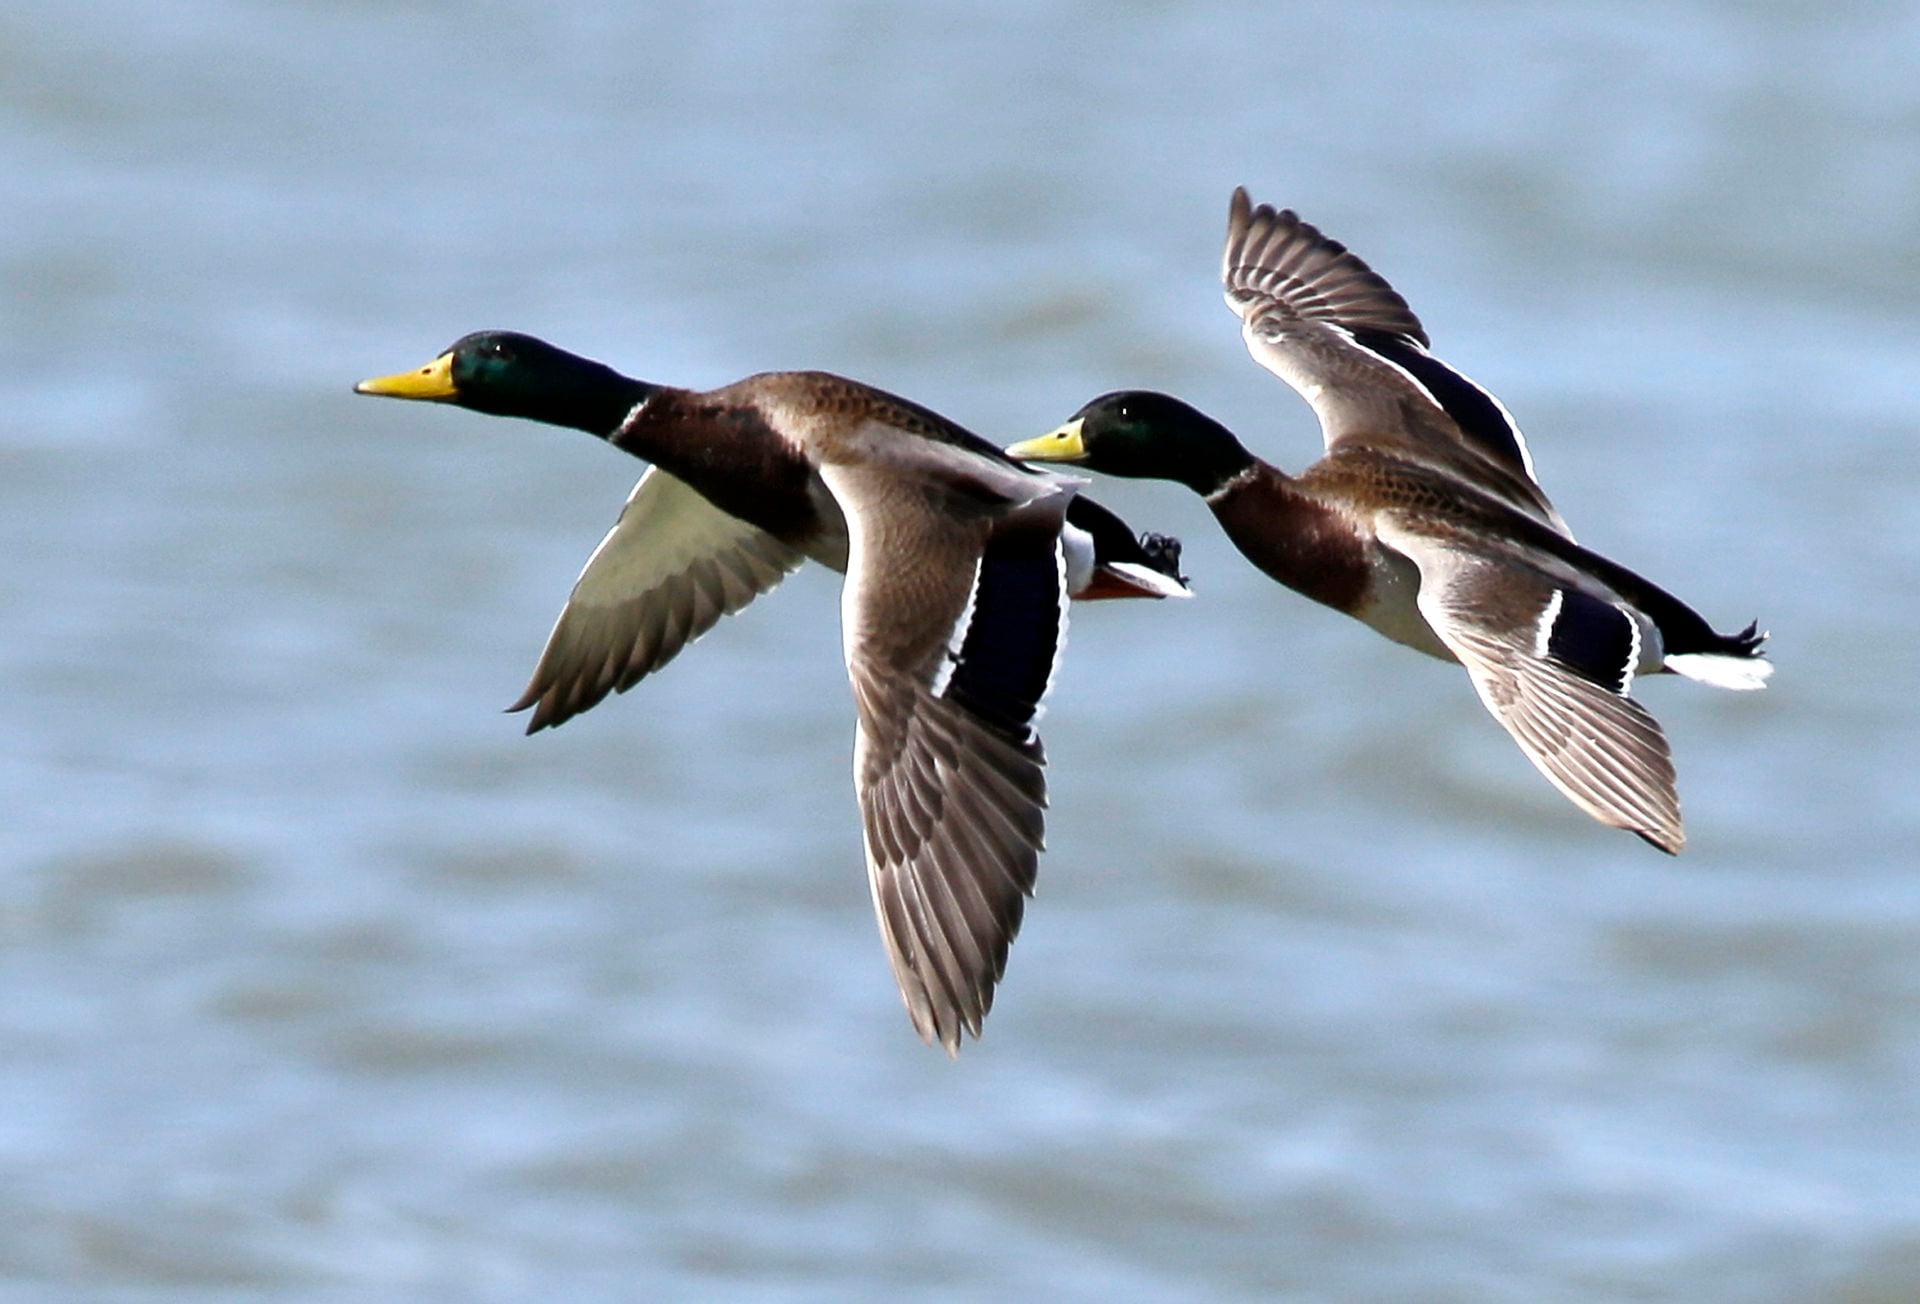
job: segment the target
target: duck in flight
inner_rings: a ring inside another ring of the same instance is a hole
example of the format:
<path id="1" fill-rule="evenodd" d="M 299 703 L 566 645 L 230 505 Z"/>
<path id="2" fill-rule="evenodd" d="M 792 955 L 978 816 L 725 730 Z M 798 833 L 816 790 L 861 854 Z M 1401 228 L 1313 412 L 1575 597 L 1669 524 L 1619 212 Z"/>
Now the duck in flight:
<path id="1" fill-rule="evenodd" d="M 1686 604 L 1635 573 L 1579 545 L 1537 482 L 1526 443 L 1509 411 L 1492 394 L 1430 353 L 1428 335 L 1404 299 L 1362 260 L 1292 212 L 1252 203 L 1242 188 L 1232 198 L 1222 272 L 1225 294 L 1254 358 L 1306 398 L 1322 424 L 1326 455 L 1294 477 L 1252 455 L 1228 429 L 1176 398 L 1142 390 L 1097 397 L 1053 432 L 1008 448 L 1015 458 L 1180 482 L 1202 496 L 1236 548 L 1273 579 L 1414 649 L 1464 666 L 1484 705 L 1556 788 L 1590 816 L 1676 854 L 1686 843 L 1670 749 L 1658 722 L 1629 694 L 1636 675 L 1672 672 L 1722 688 L 1759 689 L 1771 673 L 1756 623 L 1734 634 L 1720 634 Z"/>
<path id="2" fill-rule="evenodd" d="M 558 724 L 661 667 L 689 643 L 811 558 L 843 573 L 842 642 L 856 707 L 855 778 L 871 892 L 895 977 L 916 1031 L 956 1054 L 963 1031 L 978 1037 L 1036 877 L 1046 799 L 1038 716 L 1064 646 L 1070 597 L 1185 597 L 1176 541 L 1151 534 L 1138 541 L 1119 519 L 1076 492 L 1084 481 L 1013 462 L 992 445 L 927 409 L 855 381 L 821 372 L 768 372 L 704 393 L 643 382 L 524 334 L 488 331 L 466 336 L 423 368 L 361 382 L 358 393 L 439 402 L 584 430 L 651 464 L 580 577 L 518 708 L 534 708 L 531 730 Z"/>

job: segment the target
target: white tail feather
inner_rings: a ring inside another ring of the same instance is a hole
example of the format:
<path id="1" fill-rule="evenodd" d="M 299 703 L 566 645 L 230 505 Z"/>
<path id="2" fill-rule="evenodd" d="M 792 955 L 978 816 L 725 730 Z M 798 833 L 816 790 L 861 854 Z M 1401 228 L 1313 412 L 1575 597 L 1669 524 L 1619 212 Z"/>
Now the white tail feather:
<path id="1" fill-rule="evenodd" d="M 1089 532 L 1071 524 L 1065 524 L 1061 536 L 1065 559 L 1068 593 L 1077 594 L 1084 590 L 1091 581 L 1096 565 L 1096 552 L 1093 538 Z"/>
<path id="2" fill-rule="evenodd" d="M 1158 597 L 1192 598 L 1193 594 L 1189 588 L 1175 579 L 1145 566 L 1129 562 L 1107 562 L 1107 569 L 1123 576 Z"/>
<path id="3" fill-rule="evenodd" d="M 1666 668 L 1694 680 L 1720 688 L 1741 691 L 1762 689 L 1773 670 L 1772 662 L 1756 657 L 1741 657 L 1722 654 L 1697 653 L 1667 656 L 1664 662 Z"/>

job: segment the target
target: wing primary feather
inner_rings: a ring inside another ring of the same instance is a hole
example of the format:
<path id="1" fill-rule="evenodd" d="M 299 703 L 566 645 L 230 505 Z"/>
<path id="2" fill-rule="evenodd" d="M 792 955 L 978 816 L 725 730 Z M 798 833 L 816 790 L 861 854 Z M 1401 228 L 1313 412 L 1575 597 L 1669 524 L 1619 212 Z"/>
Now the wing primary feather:
<path id="1" fill-rule="evenodd" d="M 616 692 L 624 692 L 663 666 L 725 616 L 737 611 L 800 565 L 802 554 L 753 526 L 720 510 L 682 481 L 654 467 L 643 474 L 617 520 L 589 558 L 555 624 L 525 690 L 508 711 L 536 708 L 527 732 L 554 727 Z"/>
<path id="2" fill-rule="evenodd" d="M 1633 618 L 1615 606 L 1564 585 L 1547 574 L 1509 565 L 1493 574 L 1475 557 L 1387 516 L 1380 527 L 1382 541 L 1413 561 L 1420 571 L 1419 608 L 1434 632 L 1463 663 L 1484 705 L 1536 767 L 1567 798 L 1600 822 L 1634 831 L 1664 850 L 1677 851 L 1685 841 L 1671 752 L 1657 721 L 1639 704 L 1616 690 L 1621 645 L 1632 645 L 1638 630 L 1622 632 Z M 1567 654 L 1594 666 L 1570 664 Z"/>
<path id="3" fill-rule="evenodd" d="M 857 709 L 856 782 L 863 811 L 870 879 L 882 930 L 908 1012 L 922 1036 L 955 1052 L 962 1037 L 978 1035 L 1033 883 L 1045 827 L 1044 753 L 1033 726 L 1060 652 L 1066 584 L 1061 539 L 1070 492 L 1043 484 L 1028 502 L 1008 502 L 983 516 L 948 512 L 935 497 L 924 513 L 882 469 L 830 464 L 821 472 L 848 520 L 849 566 L 843 605 L 846 657 Z"/>

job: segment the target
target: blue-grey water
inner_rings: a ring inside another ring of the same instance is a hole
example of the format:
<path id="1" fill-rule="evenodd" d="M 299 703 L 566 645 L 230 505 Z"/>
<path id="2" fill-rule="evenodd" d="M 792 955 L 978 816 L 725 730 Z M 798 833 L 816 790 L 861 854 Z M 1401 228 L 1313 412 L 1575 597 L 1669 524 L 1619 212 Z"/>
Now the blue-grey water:
<path id="1" fill-rule="evenodd" d="M 1909 1301 L 1920 1297 L 1920 450 L 1920 10 L 1894 3 L 805 5 L 14 2 L 0 32 L 0 1286 L 15 1299 L 1100 1299 Z M 351 396 L 353 380 L 421 363 L 469 328 L 517 326 L 660 381 L 709 386 L 761 368 L 822 366 L 909 394 L 1000 440 L 1039 433 L 1106 388 L 1176 389 L 1290 467 L 1319 449 L 1308 409 L 1246 357 L 1215 283 L 1228 193 L 1242 182 L 1355 246 L 1410 297 L 1446 357 L 1500 394 L 1528 430 L 1543 480 L 1581 537 L 1683 594 L 1724 629 L 1758 616 L 1776 635 L 1772 689 L 1742 696 L 1668 679 L 1641 688 L 1673 736 L 1693 844 L 1675 861 L 1584 818 L 1546 786 L 1479 706 L 1465 678 L 1280 590 L 1239 560 L 1194 500 L 1164 485 L 1099 486 L 1137 525 L 1185 534 L 1198 600 L 1082 609 L 1046 724 L 1054 802 L 1044 876 L 985 1037 L 953 1062 L 914 1039 L 888 974 L 863 884 L 834 576 L 804 572 L 638 690 L 535 740 L 505 715 L 574 576 L 641 468 L 584 435 Z"/>

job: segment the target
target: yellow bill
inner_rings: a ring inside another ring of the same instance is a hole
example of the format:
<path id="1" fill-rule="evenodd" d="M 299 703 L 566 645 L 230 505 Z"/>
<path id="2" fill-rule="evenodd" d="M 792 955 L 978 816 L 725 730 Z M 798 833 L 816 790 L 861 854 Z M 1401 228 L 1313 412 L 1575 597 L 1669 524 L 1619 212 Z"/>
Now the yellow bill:
<path id="1" fill-rule="evenodd" d="M 415 370 L 365 380 L 355 385 L 355 393 L 417 400 L 450 401 L 456 397 L 457 391 L 452 375 L 452 352 L 447 352 L 426 365 Z"/>
<path id="2" fill-rule="evenodd" d="M 1044 462 L 1078 462 L 1086 456 L 1082 433 L 1083 420 L 1075 419 L 1042 436 L 1008 446 L 1005 451 L 1008 456 L 1017 460 Z"/>

